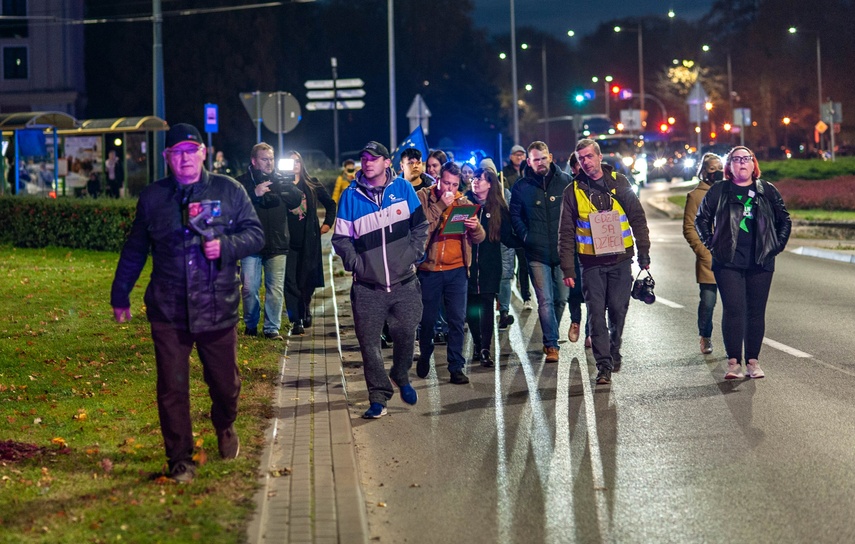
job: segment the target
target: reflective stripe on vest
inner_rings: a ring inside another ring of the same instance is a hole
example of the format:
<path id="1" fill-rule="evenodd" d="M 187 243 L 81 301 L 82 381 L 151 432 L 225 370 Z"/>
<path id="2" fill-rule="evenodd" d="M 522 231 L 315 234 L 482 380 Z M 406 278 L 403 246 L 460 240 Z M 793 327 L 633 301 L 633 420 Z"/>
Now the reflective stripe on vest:
<path id="1" fill-rule="evenodd" d="M 578 182 L 574 181 L 574 192 L 576 197 L 578 212 L 578 217 L 576 221 L 576 249 L 577 253 L 587 255 L 595 255 L 589 217 L 590 213 L 599 211 L 594 206 L 590 200 L 586 192 L 580 189 Z M 624 247 L 629 248 L 633 246 L 631 230 L 626 214 L 619 202 L 614 198 L 612 198 L 614 209 L 620 213 L 621 228 Z M 615 194 L 616 192 L 613 188 L 610 193 Z"/>

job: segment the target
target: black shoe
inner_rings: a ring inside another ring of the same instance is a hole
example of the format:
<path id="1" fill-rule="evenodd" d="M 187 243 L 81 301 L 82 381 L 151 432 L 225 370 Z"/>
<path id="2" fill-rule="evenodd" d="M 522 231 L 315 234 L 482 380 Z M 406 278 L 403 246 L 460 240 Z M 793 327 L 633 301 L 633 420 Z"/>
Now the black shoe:
<path id="1" fill-rule="evenodd" d="M 612 372 L 620 372 L 622 364 L 622 357 L 620 354 L 614 355 L 613 353 L 612 358 L 613 363 L 612 368 Z"/>
<path id="2" fill-rule="evenodd" d="M 603 369 L 605 370 L 599 370 L 596 379 L 596 383 L 599 385 L 606 385 L 611 383 L 611 371 Z"/>
<path id="3" fill-rule="evenodd" d="M 450 371 L 451 378 L 450 376 L 450 382 L 454 384 L 469 384 L 469 378 L 461 371 Z"/>
<path id="4" fill-rule="evenodd" d="M 500 317 L 498 325 L 498 330 L 503 331 L 508 329 L 510 325 L 512 325 L 515 321 L 514 317 L 510 315 L 505 311 L 500 312 Z"/>
<path id="5" fill-rule="evenodd" d="M 218 447 L 221 458 L 226 459 L 234 459 L 238 457 L 240 450 L 240 441 L 238 436 L 235 431 L 233 426 L 230 427 L 222 431 L 217 431 Z"/>
<path id="6" fill-rule="evenodd" d="M 480 359 L 481 365 L 485 367 L 490 368 L 494 367 L 494 362 L 490 354 L 489 350 L 481 350 L 480 355 Z"/>
<path id="7" fill-rule="evenodd" d="M 297 320 L 297 321 L 293 323 L 290 334 L 293 336 L 298 335 L 305 335 L 305 330 L 301 320 Z"/>
<path id="8" fill-rule="evenodd" d="M 169 477 L 179 483 L 191 483 L 196 474 L 196 465 L 191 461 L 179 461 L 173 465 L 173 466 L 170 470 Z"/>
<path id="9" fill-rule="evenodd" d="M 482 350 L 480 347 L 474 346 L 473 349 L 472 358 L 472 362 L 479 362 L 483 359 L 481 359 L 482 354 Z"/>
<path id="10" fill-rule="evenodd" d="M 311 315 L 308 315 L 304 317 L 302 321 L 305 328 L 306 327 L 307 328 L 312 326 L 313 319 Z"/>
<path id="11" fill-rule="evenodd" d="M 426 357 L 420 356 L 417 362 L 417 373 L 418 377 L 422 378 L 426 378 L 430 372 L 430 358 Z"/>
<path id="12" fill-rule="evenodd" d="M 445 345 L 447 342 L 447 336 L 445 333 L 441 332 L 436 332 L 434 338 L 434 345 Z"/>
<path id="13" fill-rule="evenodd" d="M 247 328 L 244 332 L 244 335 L 254 337 L 256 337 L 258 333 L 256 328 L 251 329 Z"/>

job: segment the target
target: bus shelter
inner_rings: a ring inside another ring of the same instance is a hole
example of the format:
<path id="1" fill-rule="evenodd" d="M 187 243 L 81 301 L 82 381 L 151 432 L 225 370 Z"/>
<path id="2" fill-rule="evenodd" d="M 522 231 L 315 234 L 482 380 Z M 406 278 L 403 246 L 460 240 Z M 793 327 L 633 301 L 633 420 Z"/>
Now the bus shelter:
<path id="1" fill-rule="evenodd" d="M 64 129 L 73 129 L 77 123 L 76 118 L 61 112 L 19 112 L 15 113 L 0 114 L 0 144 L 3 157 L 2 166 L 2 177 L 0 183 L 0 194 L 39 194 L 56 197 L 59 178 L 62 171 L 62 165 L 58 158 L 58 131 Z"/>
<path id="2" fill-rule="evenodd" d="M 93 195 L 93 190 L 100 190 L 101 194 L 115 196 L 137 196 L 151 181 L 157 157 L 153 156 L 155 132 L 169 130 L 166 121 L 156 116 L 142 116 L 101 119 L 82 120 L 75 128 L 58 130 L 67 167 L 62 193 L 76 196 Z"/>

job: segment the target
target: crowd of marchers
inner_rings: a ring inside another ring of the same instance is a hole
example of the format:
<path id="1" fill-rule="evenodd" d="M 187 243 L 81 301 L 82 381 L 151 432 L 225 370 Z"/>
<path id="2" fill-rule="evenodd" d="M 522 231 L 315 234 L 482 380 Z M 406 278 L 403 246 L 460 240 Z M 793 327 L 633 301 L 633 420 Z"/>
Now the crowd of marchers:
<path id="1" fill-rule="evenodd" d="M 234 429 L 241 383 L 237 365 L 237 339 L 241 300 L 245 335 L 280 340 L 281 315 L 287 311 L 293 336 L 312 326 L 311 299 L 316 288 L 323 286 L 321 236 L 334 228 L 331 244 L 352 277 L 350 298 L 370 402 L 365 419 L 382 418 L 396 386 L 404 403 L 416 405 L 418 396 L 409 379 L 414 360 L 419 379 L 436 372 L 434 345 L 444 342 L 450 383 L 467 384 L 464 336 L 467 324 L 473 343 L 472 362 L 494 367 L 494 332 L 514 325 L 509 305 L 515 277 L 525 312 L 532 310 L 530 285 L 534 287 L 545 363 L 559 363 L 559 329 L 565 305 L 570 305 L 569 342 L 582 338 L 582 302 L 588 308 L 583 340 L 597 363 L 596 385 L 607 385 L 622 366 L 622 335 L 631 296 L 636 296 L 631 265 L 650 271 L 650 241 L 645 213 L 627 178 L 604 162 L 596 139 L 579 140 L 566 173 L 555 164 L 546 142 L 513 147 L 502 170 L 488 157 L 475 168 L 450 161 L 440 149 L 430 152 L 425 160 L 418 148 L 405 149 L 395 172 L 388 148 L 372 140 L 360 151 L 361 170 L 346 160 L 332 195 L 308 173 L 298 152 L 292 151 L 283 174 L 277 171 L 272 147 L 261 142 L 250 150 L 250 168 L 236 179 L 204 169 L 207 150 L 196 127 L 176 123 L 167 134 L 164 155 L 170 175 L 151 184 L 140 195 L 131 232 L 120 256 L 111 292 L 111 304 L 117 322 L 130 320 L 130 294 L 150 254 L 154 264 L 145 297 L 157 368 L 157 400 L 170 477 L 182 483 L 195 477 L 189 387 L 190 353 L 196 347 L 212 401 L 211 416 L 223 459 L 237 458 L 241 443 Z M 758 359 L 765 326 L 764 316 L 777 254 L 784 249 L 790 234 L 790 217 L 775 186 L 761 179 L 758 163 L 750 149 L 738 145 L 723 158 L 708 153 L 698 169 L 699 184 L 687 200 L 683 232 L 698 257 L 700 352 L 712 353 L 712 313 L 719 292 L 724 306 L 721 328 L 727 360 L 724 379 L 764 378 Z M 392 366 L 386 370 L 383 345 L 392 347 Z M 260 288 L 265 285 L 262 323 Z M 326 209 L 322 225 L 318 213 L 320 205 Z"/>

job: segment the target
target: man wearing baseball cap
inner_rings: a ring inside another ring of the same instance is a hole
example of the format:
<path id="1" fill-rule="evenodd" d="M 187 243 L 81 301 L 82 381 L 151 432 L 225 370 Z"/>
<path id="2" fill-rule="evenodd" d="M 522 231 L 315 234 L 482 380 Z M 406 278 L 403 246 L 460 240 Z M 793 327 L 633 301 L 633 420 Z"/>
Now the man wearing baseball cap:
<path id="1" fill-rule="evenodd" d="M 332 242 L 335 251 L 341 258 L 345 269 L 353 274 L 351 299 L 355 331 L 363 359 L 363 368 L 369 395 L 370 407 L 362 416 L 367 419 L 377 419 L 387 414 L 386 405 L 394 394 L 393 384 L 398 386 L 402 400 L 411 406 L 417 403 L 417 394 L 409 380 L 409 371 L 413 363 L 414 332 L 422 314 L 421 290 L 416 274 L 416 264 L 424 255 L 427 239 L 428 223 L 423 209 L 410 182 L 392 174 L 390 152 L 383 144 L 373 141 L 365 145 L 360 154 L 362 167 L 351 184 L 341 195 Z M 382 354 L 380 337 L 384 322 L 388 322 L 393 345 L 392 366 L 387 375 Z"/>
<path id="2" fill-rule="evenodd" d="M 236 262 L 264 247 L 264 236 L 260 222 L 245 190 L 232 178 L 207 172 L 203 165 L 207 153 L 200 134 L 194 126 L 181 123 L 171 127 L 166 136 L 166 148 L 163 155 L 169 166 L 170 175 L 151 184 L 140 195 L 131 231 L 120 256 L 111 290 L 111 303 L 116 321 L 121 323 L 130 320 L 130 293 L 145 265 L 148 254 L 152 255 L 152 272 L 144 298 L 154 346 L 157 371 L 157 404 L 171 479 L 184 483 L 192 481 L 196 472 L 193 456 L 194 441 L 190 414 L 189 357 L 195 344 L 212 402 L 210 417 L 217 434 L 220 456 L 231 460 L 239 454 L 239 440 L 233 425 L 236 419 L 241 382 L 236 361 L 238 309 L 241 291 Z"/>

